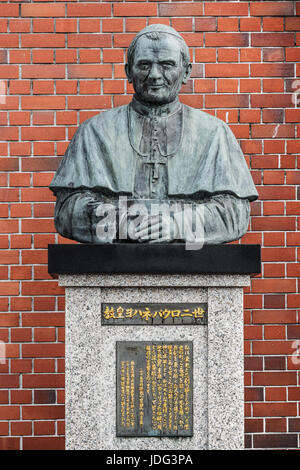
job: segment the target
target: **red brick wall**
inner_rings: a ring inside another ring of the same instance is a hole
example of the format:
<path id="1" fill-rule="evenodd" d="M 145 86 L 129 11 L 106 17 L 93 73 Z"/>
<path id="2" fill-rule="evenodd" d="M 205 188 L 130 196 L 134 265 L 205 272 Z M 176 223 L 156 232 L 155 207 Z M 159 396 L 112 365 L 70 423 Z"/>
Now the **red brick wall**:
<path id="1" fill-rule="evenodd" d="M 299 111 L 297 89 L 300 94 L 299 66 L 300 18 L 300 3 L 291 1 L 192 2 L 188 1 L 138 1 L 86 2 L 80 1 L 32 2 L 0 1 L 0 170 L 0 245 L 1 249 L 0 318 L 0 346 L 6 348 L 7 359 L 0 358 L 0 449 L 60 449 L 64 446 L 64 291 L 47 273 L 47 244 L 68 242 L 55 233 L 53 221 L 54 199 L 47 187 L 67 146 L 79 123 L 102 110 L 129 102 L 132 91 L 124 75 L 125 49 L 137 31 L 152 22 L 163 22 L 176 28 L 188 43 L 194 65 L 192 78 L 182 90 L 181 98 L 183 102 L 206 111 L 228 122 L 241 144 L 261 198 L 253 204 L 250 230 L 241 242 L 262 244 L 262 276 L 252 279 L 251 289 L 245 289 L 245 405 L 246 447 L 251 448 L 296 448 L 299 440 L 300 357 L 296 356 L 296 339 L 300 337 L 299 315 L 300 299 L 298 283 L 300 193 L 296 191 L 299 183 Z"/>

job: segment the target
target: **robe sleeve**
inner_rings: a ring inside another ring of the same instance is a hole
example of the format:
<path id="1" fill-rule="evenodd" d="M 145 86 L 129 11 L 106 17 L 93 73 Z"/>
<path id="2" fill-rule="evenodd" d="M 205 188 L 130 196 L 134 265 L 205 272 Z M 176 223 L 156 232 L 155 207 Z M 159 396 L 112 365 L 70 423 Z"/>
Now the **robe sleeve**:
<path id="1" fill-rule="evenodd" d="M 182 205 L 180 210 L 173 216 L 177 226 L 175 238 L 182 240 L 190 244 L 196 243 L 197 245 L 218 244 L 226 243 L 241 238 L 246 232 L 248 228 L 250 213 L 250 204 L 248 200 L 225 194 L 226 195 L 217 195 L 202 201 L 196 201 L 190 204 Z"/>
<path id="2" fill-rule="evenodd" d="M 57 199 L 55 209 L 55 226 L 57 231 L 64 237 L 84 243 L 113 243 L 115 236 L 116 218 L 113 222 L 107 232 L 101 223 L 101 218 L 96 216 L 97 207 L 104 213 L 106 208 L 112 208 L 111 215 L 117 215 L 118 209 L 116 201 L 112 198 L 108 198 L 92 192 L 93 191 L 71 191 L 61 190 L 56 193 Z M 105 225 L 105 217 L 103 220 Z"/>
<path id="3" fill-rule="evenodd" d="M 191 185 L 194 195 L 197 191 L 208 194 L 211 196 L 219 194 L 230 194 L 239 198 L 246 199 L 253 201 L 257 199 L 258 194 L 254 184 L 244 156 L 239 144 L 229 126 L 222 122 L 217 127 L 210 137 L 199 161 L 199 165 L 194 177 L 194 181 Z"/>

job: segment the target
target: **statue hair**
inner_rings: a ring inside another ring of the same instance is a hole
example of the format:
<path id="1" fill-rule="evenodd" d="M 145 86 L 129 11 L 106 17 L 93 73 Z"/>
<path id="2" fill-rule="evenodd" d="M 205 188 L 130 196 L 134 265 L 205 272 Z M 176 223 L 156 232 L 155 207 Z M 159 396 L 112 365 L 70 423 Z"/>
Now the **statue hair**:
<path id="1" fill-rule="evenodd" d="M 166 31 L 149 31 L 144 33 L 143 33 L 136 36 L 131 43 L 128 48 L 127 55 L 127 59 L 129 70 L 131 67 L 133 62 L 135 49 L 136 49 L 137 43 L 141 36 L 145 36 L 149 39 L 156 41 L 161 39 L 162 35 L 170 35 L 174 37 L 180 44 L 180 49 L 183 67 L 187 67 L 190 63 L 190 59 L 189 50 L 187 45 L 181 36 L 176 32 L 178 34 L 173 34 L 172 32 Z"/>

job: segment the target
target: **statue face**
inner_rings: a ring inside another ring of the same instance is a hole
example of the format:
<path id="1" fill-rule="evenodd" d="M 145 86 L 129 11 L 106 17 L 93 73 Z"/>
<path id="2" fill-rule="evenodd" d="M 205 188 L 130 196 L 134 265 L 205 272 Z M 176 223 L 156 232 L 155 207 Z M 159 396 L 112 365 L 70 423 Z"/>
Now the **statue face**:
<path id="1" fill-rule="evenodd" d="M 170 35 L 163 35 L 159 40 L 153 40 L 143 36 L 138 40 L 134 54 L 131 70 L 126 65 L 126 70 L 129 81 L 133 83 L 134 89 L 139 99 L 145 103 L 162 104 L 170 103 L 175 99 L 179 92 L 182 84 L 186 82 L 190 74 L 190 66 L 186 67 L 182 64 L 182 59 L 179 41 Z"/>

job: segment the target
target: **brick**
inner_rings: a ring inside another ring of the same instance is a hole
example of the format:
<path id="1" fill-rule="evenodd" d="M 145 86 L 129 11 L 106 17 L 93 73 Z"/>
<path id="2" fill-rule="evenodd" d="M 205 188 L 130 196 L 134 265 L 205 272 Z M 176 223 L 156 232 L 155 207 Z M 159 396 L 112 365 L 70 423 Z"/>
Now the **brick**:
<path id="1" fill-rule="evenodd" d="M 286 214 L 289 215 L 294 215 L 292 214 L 299 215 L 300 213 L 300 202 L 293 201 L 291 202 L 287 201 L 286 204 Z"/>
<path id="2" fill-rule="evenodd" d="M 268 340 L 277 339 L 285 339 L 285 327 L 281 325 L 280 326 L 270 325 L 266 325 L 264 329 L 264 339 Z"/>
<path id="3" fill-rule="evenodd" d="M 209 62 L 215 62 L 216 60 L 216 50 L 214 49 L 209 49 L 203 48 L 201 49 L 196 49 L 195 52 L 195 58 L 196 62 L 202 62 L 200 63 Z"/>
<path id="4" fill-rule="evenodd" d="M 15 359 L 11 360 L 11 372 L 14 373 L 28 373 L 32 371 L 32 363 L 31 359 Z"/>
<path id="5" fill-rule="evenodd" d="M 34 333 L 34 341 L 37 342 L 55 342 L 56 336 L 56 332 L 54 328 L 35 328 Z"/>
<path id="6" fill-rule="evenodd" d="M 89 33 L 94 32 L 100 32 L 100 19 L 81 19 L 79 23 L 79 31 L 84 33 L 85 32 Z"/>
<path id="7" fill-rule="evenodd" d="M 281 187 L 268 185 L 269 186 L 259 187 L 258 190 L 260 197 L 260 199 L 276 200 L 281 199 L 295 199 L 295 188 L 292 186 Z"/>
<path id="8" fill-rule="evenodd" d="M 299 432 L 300 430 L 300 418 L 289 418 L 288 421 L 288 431 L 291 432 Z"/>
<path id="9" fill-rule="evenodd" d="M 286 358 L 283 356 L 273 356 L 269 357 L 265 357 L 264 360 L 264 368 L 266 371 L 275 370 L 285 370 L 286 368 Z"/>
<path id="10" fill-rule="evenodd" d="M 37 49 L 32 51 L 32 62 L 35 63 L 41 64 L 42 63 L 47 63 L 52 64 L 54 60 L 54 51 L 52 50 L 39 50 Z M 38 89 L 37 85 L 34 89 Z M 33 84 L 36 85 L 36 83 Z"/>
<path id="11" fill-rule="evenodd" d="M 289 30 L 293 31 L 300 30 L 300 19 L 295 17 L 291 17 L 293 18 L 286 18 L 285 25 L 286 31 L 290 31 Z"/>
<path id="12" fill-rule="evenodd" d="M 46 140 L 44 141 L 53 140 L 55 141 L 60 140 L 65 140 L 65 127 L 35 127 L 25 127 L 21 129 L 21 134 L 22 140 L 34 141 L 39 140 Z"/>
<path id="13" fill-rule="evenodd" d="M 255 47 L 266 47 L 287 46 L 294 46 L 294 35 L 291 33 L 252 33 L 251 45 Z"/>
<path id="14" fill-rule="evenodd" d="M 266 293 L 275 292 L 295 292 L 296 290 L 296 284 L 294 280 L 290 279 L 253 279 L 252 282 L 252 286 L 254 291 L 257 292 L 263 292 L 261 293 L 268 292 Z"/>
<path id="15" fill-rule="evenodd" d="M 26 4 L 21 4 L 21 17 L 60 17 L 65 15 L 65 5 L 57 3 L 50 3 L 44 4 L 42 3 L 28 4 L 24 3 Z"/>
<path id="16" fill-rule="evenodd" d="M 253 442 L 254 448 L 284 448 L 282 449 L 291 448 L 297 448 L 298 444 L 297 443 L 297 434 L 257 434 L 253 436 Z"/>
<path id="17" fill-rule="evenodd" d="M 280 76 L 285 77 L 294 75 L 294 65 L 292 64 L 251 64 L 250 67 L 251 71 L 251 75 L 252 77 L 271 76 Z"/>
<path id="18" fill-rule="evenodd" d="M 23 374 L 23 388 L 64 388 L 64 374 Z"/>
<path id="19" fill-rule="evenodd" d="M 33 33 L 49 33 L 54 32 L 54 19 L 46 18 L 48 19 L 42 18 L 34 18 L 32 21 L 32 29 Z"/>
<path id="20" fill-rule="evenodd" d="M 68 34 L 68 47 L 72 48 L 81 47 L 81 48 L 88 47 L 88 48 L 93 47 L 97 48 L 104 47 L 112 47 L 111 40 L 111 35 L 107 34 L 88 34 L 83 33 L 79 34 Z"/>
<path id="21" fill-rule="evenodd" d="M 300 53 L 299 48 L 286 48 L 285 53 L 286 51 L 286 61 L 289 62 L 295 62 L 299 61 L 300 55 Z"/>
<path id="22" fill-rule="evenodd" d="M 97 63 L 101 61 L 100 56 L 100 50 L 89 50 L 83 49 L 79 51 L 79 60 L 80 64 L 89 63 Z M 75 63 L 77 60 L 76 58 Z"/>
<path id="23" fill-rule="evenodd" d="M 51 33 L 42 33 L 26 34 L 26 33 L 21 35 L 21 47 L 26 49 L 27 48 L 33 48 L 37 47 L 39 48 L 43 47 L 47 48 L 52 47 L 65 47 L 65 39 L 64 35 Z M 11 47 L 16 47 L 15 45 Z M 1 40 L 0 43 L 1 45 Z"/>
<path id="24" fill-rule="evenodd" d="M 77 57 L 76 50 L 68 50 L 62 49 L 56 51 L 56 62 L 59 63 L 76 63 L 77 59 Z"/>
<path id="25" fill-rule="evenodd" d="M 300 307 L 300 294 L 295 294 L 288 297 L 288 299 L 287 304 L 288 308 Z"/>
<path id="26" fill-rule="evenodd" d="M 66 18 L 57 18 L 56 21 L 56 32 L 59 33 L 72 33 L 77 32 L 77 23 L 76 19 Z"/>
<path id="27" fill-rule="evenodd" d="M 277 18 L 279 17 L 275 18 L 263 18 L 263 31 L 284 31 L 284 23 L 283 18 Z"/>
<path id="28" fill-rule="evenodd" d="M 23 344 L 22 347 L 22 353 L 24 358 L 27 357 L 63 357 L 64 353 L 64 344 L 58 343 L 47 343 L 49 344 L 43 343 L 45 344 Z"/>
<path id="29" fill-rule="evenodd" d="M 0 450 L 20 450 L 20 438 L 8 437 L 2 437 L 4 438 L 0 438 Z"/>
<path id="30" fill-rule="evenodd" d="M 68 78 L 112 78 L 112 65 L 68 65 Z"/>
<path id="31" fill-rule="evenodd" d="M 288 325 L 287 328 L 287 338 L 291 339 L 292 338 L 296 338 L 296 339 L 300 338 L 300 325 Z"/>
<path id="32" fill-rule="evenodd" d="M 56 394 L 55 390 L 49 390 L 51 389 L 47 390 L 34 390 L 34 403 L 37 404 L 52 404 L 56 402 Z"/>
<path id="33" fill-rule="evenodd" d="M 45 78 L 65 78 L 65 66 L 63 65 L 25 65 L 23 66 L 22 67 L 22 78 L 40 78 L 38 79 Z"/>
<path id="34" fill-rule="evenodd" d="M 240 47 L 247 47 L 249 44 L 249 37 L 247 33 L 212 33 L 208 32 L 206 35 L 205 44 L 206 47 L 214 47 L 218 46 L 225 47 L 233 47 L 231 46 Z"/>
<path id="35" fill-rule="evenodd" d="M 92 16 L 100 17 L 107 17 L 111 16 L 111 6 L 109 3 L 101 4 L 93 3 L 75 4 L 69 3 L 67 6 L 67 17 L 94 17 Z M 59 16 L 64 16 L 63 14 Z"/>
<path id="36" fill-rule="evenodd" d="M 15 421 L 11 422 L 11 435 L 17 435 L 21 436 L 26 435 L 31 435 L 32 433 L 32 423 L 30 422 L 20 422 L 22 421 L 14 422 Z"/>
<path id="37" fill-rule="evenodd" d="M 239 57 L 238 49 L 225 48 L 223 49 L 219 48 L 218 51 L 218 61 L 221 62 L 238 62 L 238 55 Z M 248 66 L 247 68 L 247 77 L 248 75 Z"/>
<path id="38" fill-rule="evenodd" d="M 195 21 L 195 31 L 216 31 L 217 24 L 215 18 L 197 18 L 196 16 Z"/>
<path id="39" fill-rule="evenodd" d="M 246 387 L 245 390 L 245 399 L 246 403 L 248 401 L 252 402 L 253 401 L 263 401 L 264 399 L 264 393 L 263 388 L 259 387 L 260 388 L 256 387 L 250 388 Z"/>
<path id="40" fill-rule="evenodd" d="M 1 422 L 0 425 L 0 433 L 1 437 L 2 435 L 4 436 L 9 434 L 9 429 L 8 422 Z"/>
<path id="41" fill-rule="evenodd" d="M 60 295 L 58 294 L 63 295 L 65 290 L 61 287 L 57 285 L 57 281 L 46 281 L 44 282 L 40 281 L 36 281 L 32 282 L 30 281 L 26 281 L 22 283 L 22 291 L 23 295 Z M 39 220 L 35 221 L 40 224 Z"/>
<path id="42" fill-rule="evenodd" d="M 253 323 L 262 323 L 262 324 L 266 323 L 270 324 L 295 323 L 296 321 L 296 310 L 257 310 L 253 312 Z"/>
<path id="43" fill-rule="evenodd" d="M 245 422 L 245 432 L 248 433 L 252 433 L 263 432 L 263 420 L 261 419 L 246 419 Z"/>
<path id="44" fill-rule="evenodd" d="M 44 201 L 46 202 L 52 200 L 54 201 L 55 199 L 53 196 L 53 194 L 48 187 L 44 188 L 42 187 L 38 187 L 36 188 L 23 188 L 21 191 L 21 200 L 24 201 Z"/>
<path id="45" fill-rule="evenodd" d="M 259 354 L 257 355 L 266 354 L 273 354 L 275 350 L 277 355 L 285 354 L 289 354 L 293 351 L 292 346 L 292 342 L 290 341 L 282 341 L 278 340 L 271 341 L 273 340 L 270 340 L 266 341 L 254 341 L 253 344 L 253 354 Z M 261 383 L 256 383 L 256 385 L 261 385 Z M 275 383 L 275 378 L 277 377 L 274 377 L 274 381 L 273 386 Z M 266 384 L 270 385 L 273 383 L 268 383 Z"/>
<path id="46" fill-rule="evenodd" d="M 33 372 L 36 373 L 51 373 L 56 372 L 56 363 L 57 359 L 36 359 L 38 358 L 34 359 L 34 367 Z M 57 373 L 61 371 L 57 369 Z"/>
<path id="47" fill-rule="evenodd" d="M 95 109 L 99 110 L 102 109 L 107 109 L 111 107 L 111 103 L 110 98 L 109 96 L 80 96 L 74 97 L 70 96 L 69 98 L 68 96 L 68 109 Z"/>
<path id="48" fill-rule="evenodd" d="M 239 19 L 237 18 L 218 18 L 218 31 L 231 31 L 229 32 L 238 31 L 239 29 Z"/>
<path id="49" fill-rule="evenodd" d="M 0 283 L 0 296 L 2 295 L 6 296 L 7 295 L 18 295 L 19 293 L 19 283 L 14 281 L 10 282 L 8 282 L 4 281 Z"/>
<path id="50" fill-rule="evenodd" d="M 36 421 L 38 422 L 34 422 L 34 434 L 35 436 L 42 435 L 51 435 L 55 434 L 55 422 L 53 421 Z"/>
<path id="51" fill-rule="evenodd" d="M 287 1 L 269 1 L 271 2 L 265 1 L 267 2 L 250 2 L 250 12 L 251 16 L 286 16 L 294 14 L 293 4 Z"/>
<path id="52" fill-rule="evenodd" d="M 48 419 L 60 419 L 64 418 L 64 406 L 58 405 L 43 405 L 39 406 L 23 406 L 23 419 L 35 419 L 39 420 Z"/>
<path id="53" fill-rule="evenodd" d="M 144 18 L 126 18 L 125 21 L 125 31 L 128 32 L 137 32 L 144 28 L 146 25 L 146 19 Z M 175 29 L 179 31 L 183 31 L 186 30 L 190 31 L 192 29 L 191 25 L 192 21 L 192 19 L 188 19 L 174 18 L 172 20 L 172 24 Z M 121 28 L 122 32 L 123 28 Z"/>
<path id="54" fill-rule="evenodd" d="M 207 64 L 205 67 L 205 76 L 208 77 L 226 77 L 230 78 L 237 77 L 248 77 L 249 73 L 248 65 L 244 64 L 230 64 L 230 68 L 229 66 L 225 64 Z M 231 73 L 228 72 L 231 71 Z"/>
<path id="55" fill-rule="evenodd" d="M 288 397 L 289 401 L 299 401 L 300 397 L 300 387 L 288 387 Z"/>
<path id="56" fill-rule="evenodd" d="M 0 16 L 3 17 L 18 17 L 19 15 L 19 5 L 17 4 L 4 4 L 0 5 Z"/>
<path id="57" fill-rule="evenodd" d="M 10 406 L 1 405 L 0 408 L 0 418 L 1 420 L 14 419 L 19 419 L 20 415 L 20 409 L 18 406 L 14 406 L 10 405 Z"/>
<path id="58" fill-rule="evenodd" d="M 269 294 L 271 295 L 265 295 L 264 298 L 264 307 L 268 309 L 271 308 L 278 308 L 280 309 L 285 308 L 285 296 L 283 295 L 275 295 Z"/>
<path id="59" fill-rule="evenodd" d="M 261 27 L 261 23 L 260 18 L 240 18 L 240 31 L 260 31 Z"/>
<path id="60" fill-rule="evenodd" d="M 19 231 L 18 228 L 18 221 L 12 220 L 1 220 L 0 218 L 0 233 L 15 233 Z"/>
<path id="61" fill-rule="evenodd" d="M 188 7 L 186 3 L 167 4 L 163 3 L 158 5 L 159 16 L 165 16 L 169 17 L 176 16 L 187 16 L 187 7 L 189 16 L 203 16 L 203 5 L 201 2 L 193 3 L 189 2 Z M 136 13 L 132 14 L 133 9 L 135 13 L 135 7 L 134 9 L 126 8 L 117 8 L 123 5 L 115 5 L 114 13 L 116 16 L 127 16 L 126 11 L 131 14 L 128 16 L 140 16 Z M 146 11 L 146 13 L 142 14 L 142 10 L 145 5 L 140 5 L 141 12 L 141 16 L 151 16 L 156 16 L 156 8 L 152 8 L 150 11 Z M 116 11 L 117 11 L 121 14 L 117 15 L 116 15 Z"/>
<path id="62" fill-rule="evenodd" d="M 23 440 L 23 449 L 26 450 L 64 450 L 65 448 L 65 442 L 64 437 L 24 437 Z"/>
<path id="63" fill-rule="evenodd" d="M 248 95 L 240 94 L 221 94 L 217 95 L 206 95 L 205 102 L 207 108 L 214 108 L 214 109 L 219 107 L 224 108 L 237 108 L 248 107 Z"/>
<path id="64" fill-rule="evenodd" d="M 198 47 L 203 45 L 203 34 L 201 33 L 181 33 L 181 35 L 189 47 L 194 47 L 192 46 Z"/>
<path id="65" fill-rule="evenodd" d="M 123 30 L 123 20 L 118 18 L 112 18 L 110 19 L 103 19 L 102 22 L 102 31 L 105 32 L 111 33 L 114 32 L 122 32 Z"/>
<path id="66" fill-rule="evenodd" d="M 9 79 L 14 79 L 18 78 L 18 67 L 14 65 L 0 65 L 0 78 Z"/>
<path id="67" fill-rule="evenodd" d="M 22 99 L 22 108 L 25 109 L 65 109 L 65 97 L 59 96 L 23 96 Z"/>

